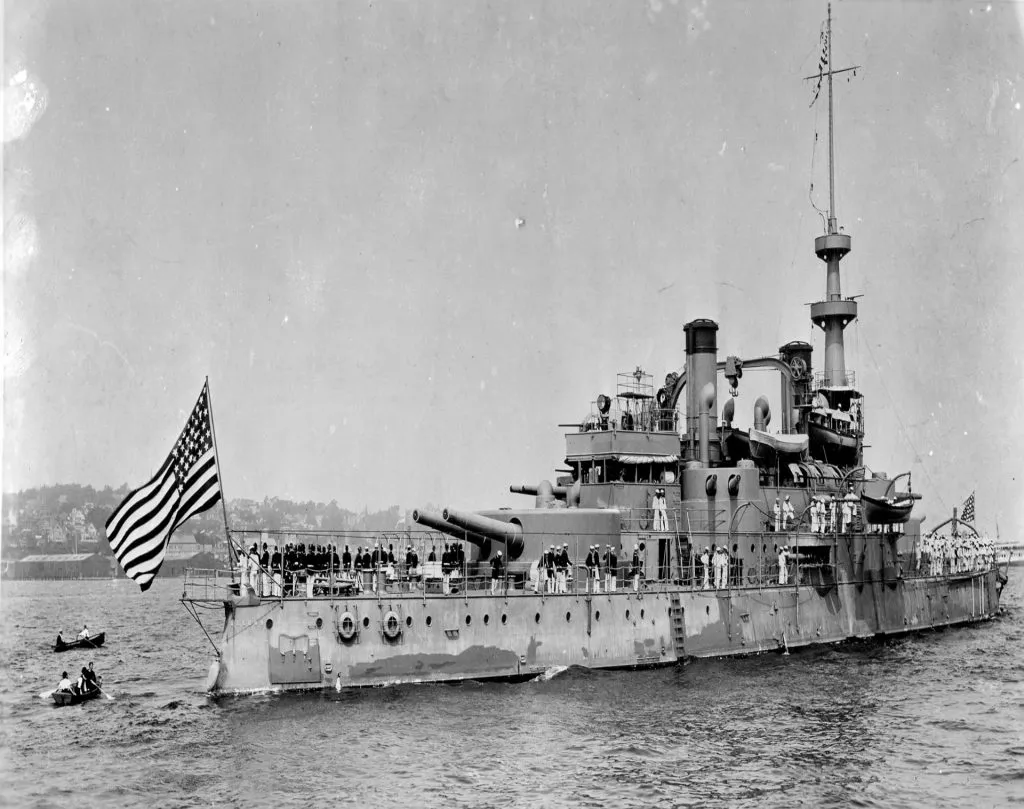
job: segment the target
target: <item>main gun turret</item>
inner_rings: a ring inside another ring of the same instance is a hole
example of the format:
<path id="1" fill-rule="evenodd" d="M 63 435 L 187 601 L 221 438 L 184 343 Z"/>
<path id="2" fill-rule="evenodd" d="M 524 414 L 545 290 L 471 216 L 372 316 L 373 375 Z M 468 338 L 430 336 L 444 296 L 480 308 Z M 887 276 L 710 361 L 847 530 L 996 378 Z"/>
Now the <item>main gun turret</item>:
<path id="1" fill-rule="evenodd" d="M 490 558 L 491 541 L 505 545 L 508 560 L 513 561 L 521 556 L 525 547 L 522 528 L 519 524 L 505 522 L 474 514 L 445 509 L 439 516 L 436 512 L 414 510 L 412 516 L 414 521 L 429 528 L 468 542 L 480 549 L 482 558 Z"/>

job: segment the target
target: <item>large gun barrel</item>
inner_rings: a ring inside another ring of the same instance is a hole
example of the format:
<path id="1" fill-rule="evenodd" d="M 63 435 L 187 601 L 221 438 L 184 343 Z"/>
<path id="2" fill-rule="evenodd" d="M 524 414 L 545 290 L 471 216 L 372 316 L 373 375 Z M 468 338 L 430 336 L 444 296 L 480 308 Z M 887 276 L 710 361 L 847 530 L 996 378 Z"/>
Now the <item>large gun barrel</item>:
<path id="1" fill-rule="evenodd" d="M 468 532 L 473 532 L 484 538 L 504 543 L 506 547 L 508 560 L 511 561 L 521 557 L 525 547 L 522 527 L 518 524 L 495 519 L 471 513 L 456 511 L 446 507 L 442 513 L 442 520 Z"/>
<path id="2" fill-rule="evenodd" d="M 435 512 L 418 510 L 413 510 L 412 517 L 414 521 L 431 529 L 462 538 L 463 531 L 452 525 L 443 519 L 442 516 Z"/>
<path id="3" fill-rule="evenodd" d="M 464 540 L 477 547 L 480 551 L 480 558 L 485 560 L 491 557 L 491 544 L 488 538 L 470 534 L 466 530 L 447 521 L 439 514 L 414 509 L 412 516 L 414 521 L 434 530 L 447 534 L 456 539 Z"/>

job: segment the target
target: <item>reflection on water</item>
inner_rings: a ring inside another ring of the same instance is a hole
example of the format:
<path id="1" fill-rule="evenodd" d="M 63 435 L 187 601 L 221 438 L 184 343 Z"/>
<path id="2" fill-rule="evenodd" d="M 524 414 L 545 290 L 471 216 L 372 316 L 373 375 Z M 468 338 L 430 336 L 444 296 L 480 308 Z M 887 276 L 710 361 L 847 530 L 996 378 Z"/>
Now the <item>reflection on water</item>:
<path id="1" fill-rule="evenodd" d="M 526 684 L 460 684 L 208 700 L 202 692 L 212 649 L 177 602 L 180 582 L 160 579 L 146 596 L 128 582 L 5 583 L 0 605 L 2 785 L 4 802 L 19 806 L 189 806 L 304 807 L 334 803 L 359 806 L 795 806 L 989 806 L 1024 800 L 1024 705 L 1021 597 L 1008 589 L 1004 615 L 988 624 L 877 643 L 864 643 L 640 672 L 562 671 Z M 59 709 L 37 695 L 55 684 L 62 668 L 77 669 L 92 659 L 114 698 Z M 50 652 L 57 630 L 68 631 L 84 622 L 107 631 L 107 646 L 88 655 Z"/>

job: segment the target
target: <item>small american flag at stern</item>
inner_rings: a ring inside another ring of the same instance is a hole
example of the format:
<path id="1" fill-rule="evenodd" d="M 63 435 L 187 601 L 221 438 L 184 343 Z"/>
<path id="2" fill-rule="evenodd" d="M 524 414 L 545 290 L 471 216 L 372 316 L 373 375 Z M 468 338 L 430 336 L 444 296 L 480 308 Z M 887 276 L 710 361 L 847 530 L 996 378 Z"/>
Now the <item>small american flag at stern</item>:
<path id="1" fill-rule="evenodd" d="M 969 523 L 973 523 L 975 519 L 975 493 L 973 492 L 965 501 L 962 507 L 960 519 L 964 522 Z"/>
<path id="2" fill-rule="evenodd" d="M 131 493 L 117 507 L 106 522 L 106 535 L 112 551 L 126 574 L 147 591 L 162 564 L 170 536 L 177 528 L 191 517 L 215 505 L 222 498 L 213 440 L 208 388 L 205 383 L 198 400 L 184 428 L 167 458 L 151 480 Z"/>

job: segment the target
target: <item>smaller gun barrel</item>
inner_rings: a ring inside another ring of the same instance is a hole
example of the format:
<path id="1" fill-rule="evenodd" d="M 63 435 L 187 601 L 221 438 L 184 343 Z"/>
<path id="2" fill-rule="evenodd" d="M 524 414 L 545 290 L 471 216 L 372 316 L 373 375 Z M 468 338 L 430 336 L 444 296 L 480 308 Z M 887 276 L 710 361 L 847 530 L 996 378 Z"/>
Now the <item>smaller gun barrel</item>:
<path id="1" fill-rule="evenodd" d="M 510 485 L 509 489 L 511 493 L 534 496 L 538 495 L 540 486 L 535 485 Z M 557 499 L 565 499 L 567 495 L 567 487 L 563 486 L 552 486 L 552 492 Z"/>

